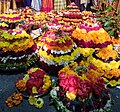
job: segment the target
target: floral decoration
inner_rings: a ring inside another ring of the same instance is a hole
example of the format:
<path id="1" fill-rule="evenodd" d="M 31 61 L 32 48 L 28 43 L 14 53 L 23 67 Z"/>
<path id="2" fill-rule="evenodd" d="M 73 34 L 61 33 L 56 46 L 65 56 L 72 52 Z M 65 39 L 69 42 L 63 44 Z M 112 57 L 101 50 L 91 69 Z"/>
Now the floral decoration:
<path id="1" fill-rule="evenodd" d="M 47 75 L 46 72 L 39 68 L 31 68 L 31 69 L 27 71 L 27 72 L 22 79 L 19 79 L 16 83 L 16 88 L 21 92 L 24 94 L 26 93 L 31 96 L 32 94 L 32 96 L 36 95 L 40 95 L 46 93 L 49 89 L 51 87 L 51 83 L 50 76 Z"/>
<path id="2" fill-rule="evenodd" d="M 104 81 L 107 86 L 112 87 L 119 86 L 120 84 L 120 69 L 118 68 L 113 68 L 106 70 L 108 69 L 103 69 L 103 67 L 102 66 L 98 66 L 98 67 L 93 64 L 88 62 L 89 61 L 81 61 L 80 64 L 82 66 L 84 66 L 89 68 L 98 76 L 102 77 Z"/>
<path id="3" fill-rule="evenodd" d="M 14 93 L 10 96 L 8 98 L 6 101 L 6 103 L 10 108 L 16 105 L 20 104 L 23 99 L 23 97 L 28 98 L 29 103 L 37 108 L 42 108 L 44 104 L 44 102 L 42 98 L 39 98 L 43 95 L 47 94 L 47 92 L 48 92 L 50 88 L 52 83 L 50 78 L 51 77 L 47 75 L 45 71 L 39 68 L 32 68 L 28 70 L 26 74 L 25 74 L 23 78 L 21 78 L 17 81 L 15 85 L 17 89 L 17 94 L 16 92 Z"/>
<path id="4" fill-rule="evenodd" d="M 30 96 L 28 100 L 31 105 L 33 105 L 38 108 L 42 108 L 44 104 L 44 103 L 43 99 L 39 97 L 37 98 L 33 97 L 35 96 Z"/>
<path id="5" fill-rule="evenodd" d="M 76 62 L 75 62 L 65 67 L 59 71 L 58 76 L 59 80 L 53 88 L 50 93 L 52 100 L 50 100 L 54 103 L 58 110 L 62 111 L 63 109 L 64 111 L 65 112 L 69 112 L 75 111 L 73 112 L 81 111 L 79 112 L 88 111 L 94 111 L 99 112 L 100 110 L 103 111 L 109 111 L 110 103 L 111 102 L 109 92 L 107 88 L 106 88 L 104 84 L 104 80 L 98 75 L 98 72 L 96 72 L 88 67 L 88 70 L 83 72 L 83 74 L 79 73 L 79 69 L 81 69 Z M 60 107 L 61 105 L 61 109 Z"/>
<path id="6" fill-rule="evenodd" d="M 23 51 L 24 51 L 29 48 L 33 46 L 34 44 L 32 37 L 29 37 L 31 36 L 24 31 L 20 31 L 18 32 L 11 30 L 6 31 L 8 32 L 3 32 L 0 36 L 1 37 L 0 44 L 0 50 L 1 48 L 4 52 L 8 51 L 12 51 L 11 50 L 16 52 Z M 16 41 L 13 41 L 14 40 Z"/>
<path id="7" fill-rule="evenodd" d="M 23 97 L 21 93 L 15 93 L 17 92 L 14 93 L 7 98 L 6 103 L 9 108 L 11 108 L 11 107 L 19 105 L 23 99 Z"/>
<path id="8" fill-rule="evenodd" d="M 93 24 L 93 26 L 89 25 L 91 26 L 87 25 L 87 27 L 85 23 L 85 25 L 83 24 L 80 25 L 80 26 L 73 31 L 72 36 L 75 41 L 76 41 L 78 46 L 82 47 L 86 47 L 99 48 L 103 48 L 108 46 L 106 45 L 112 44 L 111 38 L 110 37 L 106 31 L 98 25 Z"/>
<path id="9" fill-rule="evenodd" d="M 99 50 L 98 51 L 96 54 L 96 56 L 105 60 L 107 60 L 111 58 L 114 60 L 118 57 L 118 55 L 117 51 L 113 50 L 112 46 L 109 45 L 108 47 L 104 48 L 103 48 Z"/>

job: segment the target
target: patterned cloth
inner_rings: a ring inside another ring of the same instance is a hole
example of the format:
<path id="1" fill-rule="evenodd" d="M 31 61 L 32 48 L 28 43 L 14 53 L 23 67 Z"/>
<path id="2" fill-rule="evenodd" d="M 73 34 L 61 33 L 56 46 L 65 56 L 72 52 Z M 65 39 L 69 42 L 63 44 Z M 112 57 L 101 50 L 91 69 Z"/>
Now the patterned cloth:
<path id="1" fill-rule="evenodd" d="M 62 10 L 66 8 L 66 0 L 54 0 L 54 10 L 58 11 Z"/>
<path id="2" fill-rule="evenodd" d="M 12 9 L 16 9 L 16 1 L 15 0 L 0 0 L 0 13 L 3 13 L 9 10 L 11 7 Z M 11 4 L 11 2 L 13 3 Z M 11 6 L 12 5 L 12 6 Z"/>
<path id="3" fill-rule="evenodd" d="M 36 11 L 40 11 L 41 7 L 41 0 L 32 0 L 31 7 L 32 8 L 36 10 Z"/>
<path id="4" fill-rule="evenodd" d="M 51 12 L 49 11 L 53 10 L 53 0 L 42 0 L 42 6 L 41 10 L 45 12 Z"/>

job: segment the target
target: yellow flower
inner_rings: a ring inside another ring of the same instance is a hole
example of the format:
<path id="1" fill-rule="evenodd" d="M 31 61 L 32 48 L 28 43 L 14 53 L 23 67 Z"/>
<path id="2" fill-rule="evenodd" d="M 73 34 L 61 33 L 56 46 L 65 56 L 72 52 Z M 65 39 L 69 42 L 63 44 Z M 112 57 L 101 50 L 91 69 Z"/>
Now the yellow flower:
<path id="1" fill-rule="evenodd" d="M 44 102 L 42 98 L 38 98 L 34 104 L 37 108 L 42 108 L 44 104 Z"/>
<path id="2" fill-rule="evenodd" d="M 34 105 L 37 99 L 33 96 L 30 96 L 28 100 L 31 105 Z"/>
<path id="3" fill-rule="evenodd" d="M 76 92 L 72 91 L 74 92 L 68 92 L 67 90 L 66 94 L 67 98 L 71 99 L 69 100 L 74 100 L 76 97 Z"/>
<path id="4" fill-rule="evenodd" d="M 117 85 L 117 81 L 116 80 L 112 80 L 107 84 L 109 84 L 113 87 L 115 87 Z"/>
<path id="5" fill-rule="evenodd" d="M 110 82 L 105 78 L 103 77 L 104 82 L 106 83 Z"/>
<path id="6" fill-rule="evenodd" d="M 117 84 L 120 85 L 120 79 L 118 79 Z"/>
<path id="7" fill-rule="evenodd" d="M 111 69 L 112 68 L 119 68 L 120 64 L 120 62 L 119 64 L 120 60 L 119 62 L 117 62 L 113 60 L 114 61 L 110 62 Z"/>
<path id="8" fill-rule="evenodd" d="M 32 92 L 33 94 L 37 94 L 38 92 L 36 87 L 34 87 L 36 86 L 32 87 Z"/>

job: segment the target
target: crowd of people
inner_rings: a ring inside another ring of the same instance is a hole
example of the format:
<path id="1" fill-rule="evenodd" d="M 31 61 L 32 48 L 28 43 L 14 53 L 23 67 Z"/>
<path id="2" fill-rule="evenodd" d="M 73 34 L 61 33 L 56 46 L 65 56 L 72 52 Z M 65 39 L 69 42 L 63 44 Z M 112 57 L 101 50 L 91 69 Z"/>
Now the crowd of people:
<path id="1" fill-rule="evenodd" d="M 37 11 L 41 11 L 48 12 L 52 10 L 60 11 L 61 10 L 66 8 L 66 6 L 72 2 L 75 2 L 78 7 L 79 7 L 81 11 L 86 10 L 90 11 L 91 10 L 91 6 L 94 4 L 100 6 L 101 6 L 100 3 L 101 0 L 0 0 L 0 13 L 2 13 L 9 9 L 10 8 L 14 9 L 22 7 L 24 7 L 28 6 L 36 10 Z M 116 3 L 116 7 L 119 7 L 116 9 L 120 10 L 119 0 L 104 0 L 111 3 L 115 2 L 113 3 Z"/>
<path id="2" fill-rule="evenodd" d="M 78 7 L 79 7 L 81 11 L 86 10 L 84 9 L 90 10 L 90 6 L 92 5 L 92 0 L 2 0 L 2 1 L 0 0 L 0 10 L 2 10 L 0 13 L 5 11 L 6 10 L 10 8 L 14 9 L 17 8 L 24 7 L 28 6 L 36 10 L 37 11 L 41 11 L 48 12 L 52 10 L 60 11 L 61 10 L 65 9 L 67 5 L 71 3 L 71 2 L 75 2 Z M 86 4 L 88 5 L 83 5 Z"/>

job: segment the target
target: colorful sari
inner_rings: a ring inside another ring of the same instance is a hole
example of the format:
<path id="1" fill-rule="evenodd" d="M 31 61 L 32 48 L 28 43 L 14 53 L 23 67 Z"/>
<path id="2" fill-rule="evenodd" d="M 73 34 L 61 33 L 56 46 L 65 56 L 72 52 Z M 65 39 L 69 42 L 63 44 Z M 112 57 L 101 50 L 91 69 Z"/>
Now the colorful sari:
<path id="1" fill-rule="evenodd" d="M 41 11 L 47 12 L 51 12 L 49 11 L 53 10 L 53 0 L 42 0 L 42 6 Z"/>
<path id="2" fill-rule="evenodd" d="M 16 1 L 14 0 L 0 0 L 0 13 L 4 13 L 10 9 L 11 8 L 12 9 L 16 9 Z"/>
<path id="3" fill-rule="evenodd" d="M 66 0 L 54 0 L 54 10 L 58 11 L 62 10 L 66 8 Z"/>

